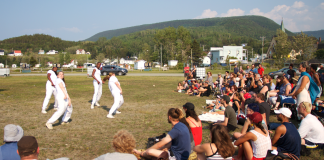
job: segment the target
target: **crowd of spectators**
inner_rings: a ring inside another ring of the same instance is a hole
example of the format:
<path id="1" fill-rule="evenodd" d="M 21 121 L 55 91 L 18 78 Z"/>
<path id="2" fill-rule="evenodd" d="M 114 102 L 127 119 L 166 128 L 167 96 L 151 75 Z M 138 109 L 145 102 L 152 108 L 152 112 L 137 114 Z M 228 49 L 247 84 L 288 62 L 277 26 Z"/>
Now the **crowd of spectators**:
<path id="1" fill-rule="evenodd" d="M 209 71 L 207 78 L 200 84 L 194 79 L 186 79 L 186 81 L 178 83 L 178 89 L 182 91 L 188 86 L 193 86 L 190 92 L 184 91 L 187 93 L 197 94 L 197 96 L 204 96 L 207 91 L 205 87 L 213 87 L 221 93 L 217 99 L 206 107 L 211 115 L 224 115 L 224 121 L 217 122 L 210 124 L 209 129 L 210 138 L 209 143 L 202 143 L 203 125 L 196 112 L 194 104 L 187 102 L 181 108 L 170 108 L 167 113 L 167 119 L 170 124 L 170 130 L 164 138 L 146 150 L 137 150 L 135 139 L 132 134 L 125 130 L 120 130 L 114 135 L 112 143 L 115 152 L 102 155 L 95 160 L 122 159 L 137 160 L 140 156 L 149 159 L 160 159 L 181 160 L 188 159 L 191 154 L 195 152 L 199 160 L 204 159 L 210 160 L 219 159 L 265 159 L 269 154 L 269 150 L 287 154 L 298 158 L 304 154 L 304 150 L 315 150 L 324 148 L 324 128 L 322 124 L 315 113 L 321 110 L 321 100 L 318 99 L 321 94 L 322 90 L 321 76 L 324 75 L 324 68 L 320 65 L 320 70 L 314 72 L 318 66 L 311 65 L 310 73 L 306 72 L 308 66 L 304 62 L 298 66 L 302 76 L 297 77 L 295 73 L 290 72 L 276 78 L 275 84 L 269 75 L 264 74 L 264 70 L 260 64 L 258 70 L 252 65 L 250 71 L 248 65 L 247 70 L 238 70 L 236 66 L 233 73 L 226 72 L 224 77 L 219 73 L 217 81 L 210 83 L 212 81 L 212 75 Z M 38 159 L 39 147 L 36 138 L 32 136 L 24 136 L 23 129 L 19 126 L 11 124 L 4 127 L 4 145 L 0 147 L 0 159 L 8 159 L 12 160 L 21 159 Z M 295 108 L 301 120 L 300 124 L 296 126 L 290 120 L 294 113 L 291 111 Z M 271 112 L 276 115 L 277 119 L 280 123 L 273 124 L 270 120 L 270 116 Z M 284 102 L 289 102 L 292 107 L 288 108 L 283 106 Z M 189 71 L 186 76 L 193 77 L 193 74 Z M 243 125 L 242 129 L 238 131 L 238 125 Z M 234 156 L 236 146 L 239 152 Z M 60 158 L 60 160 L 69 159 L 67 158 Z M 294 67 L 291 65 L 290 70 Z M 273 132 L 273 136 L 269 135 Z"/>

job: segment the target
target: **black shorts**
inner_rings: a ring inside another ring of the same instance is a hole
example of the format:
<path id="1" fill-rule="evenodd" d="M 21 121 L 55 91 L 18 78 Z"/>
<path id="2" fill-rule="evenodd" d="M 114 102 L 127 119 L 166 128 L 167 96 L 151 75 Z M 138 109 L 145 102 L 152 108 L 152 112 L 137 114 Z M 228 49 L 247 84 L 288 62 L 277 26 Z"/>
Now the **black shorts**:
<path id="1" fill-rule="evenodd" d="M 309 141 L 305 139 L 305 144 L 306 148 L 311 149 L 323 149 L 324 148 L 324 144 L 322 143 L 314 143 Z"/>

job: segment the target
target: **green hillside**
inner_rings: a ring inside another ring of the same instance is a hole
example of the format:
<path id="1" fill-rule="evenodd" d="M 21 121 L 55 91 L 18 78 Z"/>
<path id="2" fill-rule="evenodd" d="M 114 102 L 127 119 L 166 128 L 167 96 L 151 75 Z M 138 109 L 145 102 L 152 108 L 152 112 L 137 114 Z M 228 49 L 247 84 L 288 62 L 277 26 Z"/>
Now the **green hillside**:
<path id="1" fill-rule="evenodd" d="M 323 40 L 324 36 L 324 30 L 320 30 L 316 31 L 303 31 L 303 33 L 307 34 L 309 36 L 313 36 L 317 38 L 317 40 L 320 36 Z M 295 33 L 299 33 L 301 32 L 297 32 Z"/>
<path id="2" fill-rule="evenodd" d="M 223 32 L 239 35 L 237 36 L 245 36 L 253 38 L 258 38 L 261 36 L 272 37 L 276 32 L 276 31 L 280 26 L 272 20 L 265 17 L 259 16 L 240 16 L 236 17 L 222 17 L 203 19 L 178 20 L 149 24 L 130 27 L 120 29 L 104 31 L 96 34 L 84 41 L 97 41 L 101 37 L 105 37 L 108 39 L 122 35 L 128 34 L 144 30 L 151 29 L 162 29 L 167 27 L 171 27 L 178 28 L 179 26 L 183 26 L 192 30 L 203 27 L 209 29 L 215 29 L 215 27 Z M 287 30 L 288 35 L 293 35 L 295 34 Z"/>

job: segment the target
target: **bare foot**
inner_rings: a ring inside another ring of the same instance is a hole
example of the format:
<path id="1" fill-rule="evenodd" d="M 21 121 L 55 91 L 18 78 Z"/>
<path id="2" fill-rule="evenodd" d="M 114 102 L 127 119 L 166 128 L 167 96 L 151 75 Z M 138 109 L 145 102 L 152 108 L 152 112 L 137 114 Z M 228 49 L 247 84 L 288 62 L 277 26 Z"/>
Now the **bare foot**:
<path id="1" fill-rule="evenodd" d="M 197 95 L 197 97 L 200 97 L 200 95 Z"/>

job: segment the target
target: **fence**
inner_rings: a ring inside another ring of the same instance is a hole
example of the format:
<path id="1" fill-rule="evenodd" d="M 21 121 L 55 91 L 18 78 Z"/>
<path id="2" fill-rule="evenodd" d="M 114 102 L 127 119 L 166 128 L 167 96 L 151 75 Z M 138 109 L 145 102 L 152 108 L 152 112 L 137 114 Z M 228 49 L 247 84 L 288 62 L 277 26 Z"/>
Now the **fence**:
<path id="1" fill-rule="evenodd" d="M 47 71 L 53 69 L 51 68 L 30 68 L 26 69 L 20 68 L 10 68 L 11 73 L 47 73 Z M 58 68 L 58 70 L 63 70 L 61 71 L 68 72 L 73 73 L 73 72 L 77 73 L 82 72 L 87 72 L 87 68 Z"/>

